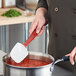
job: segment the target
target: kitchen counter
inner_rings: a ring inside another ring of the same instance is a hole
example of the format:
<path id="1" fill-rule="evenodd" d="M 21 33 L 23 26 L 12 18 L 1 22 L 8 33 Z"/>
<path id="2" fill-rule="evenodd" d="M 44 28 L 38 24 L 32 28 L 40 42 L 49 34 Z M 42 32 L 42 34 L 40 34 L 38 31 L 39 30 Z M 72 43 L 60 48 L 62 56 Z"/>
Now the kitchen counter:
<path id="1" fill-rule="evenodd" d="M 13 9 L 15 9 L 21 12 L 23 14 L 21 16 L 17 17 L 9 18 L 1 16 L 1 14 L 10 9 L 11 8 L 6 8 L 2 9 L 4 8 L 0 9 L 0 26 L 4 25 L 17 24 L 29 22 L 32 22 L 34 20 L 34 16 L 33 12 L 30 11 L 31 14 L 27 15 L 25 15 L 24 11 L 16 7 L 13 7 Z M 25 11 L 26 11 L 26 10 L 25 9 Z"/>

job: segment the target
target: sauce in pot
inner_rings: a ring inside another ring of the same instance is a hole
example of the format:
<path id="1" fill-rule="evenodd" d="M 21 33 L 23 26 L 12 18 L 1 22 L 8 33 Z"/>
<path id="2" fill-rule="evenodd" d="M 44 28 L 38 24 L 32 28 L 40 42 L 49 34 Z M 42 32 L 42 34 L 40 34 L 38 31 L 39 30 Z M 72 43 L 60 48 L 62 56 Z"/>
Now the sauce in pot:
<path id="1" fill-rule="evenodd" d="M 22 61 L 23 62 L 17 63 L 13 60 L 10 58 L 6 59 L 5 62 L 10 65 L 21 67 L 38 67 L 42 66 L 47 65 L 53 62 L 51 59 L 44 57 L 42 58 L 41 56 L 40 60 L 38 59 L 31 59 L 28 57 L 26 58 Z M 37 56 L 37 58 L 38 58 L 38 57 Z"/>
<path id="2" fill-rule="evenodd" d="M 38 67 L 50 64 L 50 63 L 40 60 L 32 59 L 24 59 L 22 62 L 18 63 L 17 63 L 12 60 L 7 63 L 10 65 L 12 65 L 22 67 Z"/>

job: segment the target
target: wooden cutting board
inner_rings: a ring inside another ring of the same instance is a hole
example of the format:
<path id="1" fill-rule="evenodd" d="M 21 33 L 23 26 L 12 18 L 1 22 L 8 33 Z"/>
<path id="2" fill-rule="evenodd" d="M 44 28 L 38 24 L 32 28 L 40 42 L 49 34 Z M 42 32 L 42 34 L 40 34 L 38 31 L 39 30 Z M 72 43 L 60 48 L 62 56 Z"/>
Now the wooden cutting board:
<path id="1" fill-rule="evenodd" d="M 22 16 L 9 18 L 1 16 L 1 14 L 9 10 L 11 8 L 8 8 L 0 9 L 0 26 L 4 25 L 17 24 L 29 22 L 32 22 L 34 19 L 34 14 L 29 14 L 27 17 L 24 12 L 24 11 L 16 7 L 13 7 L 13 9 L 15 9 L 21 12 L 23 14 L 21 15 Z M 26 10 L 25 9 L 25 11 L 26 11 Z M 31 12 L 30 11 L 30 13 L 31 13 Z"/>

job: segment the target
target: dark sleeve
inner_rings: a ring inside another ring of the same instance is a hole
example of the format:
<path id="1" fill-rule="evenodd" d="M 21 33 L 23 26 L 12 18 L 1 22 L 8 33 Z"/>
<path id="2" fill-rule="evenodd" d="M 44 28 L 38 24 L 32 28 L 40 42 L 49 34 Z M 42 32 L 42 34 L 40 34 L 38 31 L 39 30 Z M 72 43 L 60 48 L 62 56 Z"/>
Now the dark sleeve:
<path id="1" fill-rule="evenodd" d="M 48 11 L 48 7 L 47 2 L 46 0 L 39 0 L 37 6 L 36 10 L 41 7 L 43 7 L 47 9 Z"/>

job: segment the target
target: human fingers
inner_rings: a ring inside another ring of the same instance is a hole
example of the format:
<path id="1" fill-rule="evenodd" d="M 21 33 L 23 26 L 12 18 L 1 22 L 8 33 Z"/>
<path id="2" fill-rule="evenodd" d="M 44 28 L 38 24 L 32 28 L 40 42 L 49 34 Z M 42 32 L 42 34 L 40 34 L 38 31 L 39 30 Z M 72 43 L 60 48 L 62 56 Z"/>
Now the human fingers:
<path id="1" fill-rule="evenodd" d="M 72 51 L 70 55 L 70 61 L 73 66 L 75 64 L 75 60 L 76 50 L 76 46 Z"/>
<path id="2" fill-rule="evenodd" d="M 39 34 L 38 33 L 39 36 L 44 32 L 45 28 L 45 26 L 43 26 Z"/>
<path id="3" fill-rule="evenodd" d="M 41 19 L 41 21 L 40 19 L 37 27 L 36 32 L 38 34 L 39 34 L 43 28 L 44 25 L 45 27 L 46 20 L 45 19 Z"/>
<path id="4" fill-rule="evenodd" d="M 76 53 L 75 55 L 75 63 L 76 61 Z"/>
<path id="5" fill-rule="evenodd" d="M 73 66 L 74 64 L 74 55 L 71 54 L 70 57 L 70 62 Z"/>
<path id="6" fill-rule="evenodd" d="M 70 52 L 69 54 L 65 55 L 66 56 L 70 56 Z"/>
<path id="7" fill-rule="evenodd" d="M 64 56 L 69 56 L 70 62 L 73 66 L 74 64 L 74 60 L 72 54 L 73 53 L 70 53 Z"/>
<path id="8" fill-rule="evenodd" d="M 36 20 L 34 20 L 31 25 L 29 31 L 30 34 L 35 30 L 38 24 L 38 21 Z"/>

